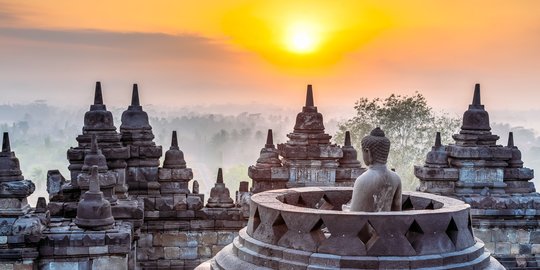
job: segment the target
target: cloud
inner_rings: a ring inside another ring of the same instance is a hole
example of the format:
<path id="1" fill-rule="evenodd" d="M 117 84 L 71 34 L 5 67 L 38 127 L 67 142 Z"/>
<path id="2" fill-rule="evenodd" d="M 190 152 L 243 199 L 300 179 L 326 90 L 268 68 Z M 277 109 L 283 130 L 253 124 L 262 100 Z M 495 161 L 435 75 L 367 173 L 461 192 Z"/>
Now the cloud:
<path id="1" fill-rule="evenodd" d="M 9 3 L 6 1 L 2 1 L 0 0 L 0 25 L 4 26 L 8 25 L 12 25 L 20 21 L 20 12 L 18 8 L 13 3 Z"/>
<path id="2" fill-rule="evenodd" d="M 8 12 L 10 11 L 4 10 L 0 10 L 0 23 L 12 22 L 13 21 L 17 19 L 17 15 L 16 17 L 15 14 Z"/>
<path id="3" fill-rule="evenodd" d="M 168 58 L 173 57 L 182 57 L 202 59 L 208 58 L 212 59 L 225 57 L 230 53 L 225 50 L 219 40 L 215 40 L 192 34 L 176 35 L 172 35 L 157 33 L 112 32 L 93 30 L 52 30 L 25 28 L 5 28 L 0 28 L 0 36 L 4 38 L 9 38 L 24 41 L 26 46 L 31 47 L 37 47 L 75 48 L 78 50 L 87 50 L 100 51 L 105 54 L 110 53 L 129 55 L 135 53 L 143 56 L 164 57 Z"/>
<path id="4" fill-rule="evenodd" d="M 251 98 L 257 94 L 248 85 L 258 84 L 258 76 L 253 69 L 253 65 L 245 64 L 245 53 L 230 50 L 221 40 L 208 38 L 193 34 L 172 35 L 157 33 L 113 32 L 93 30 L 50 30 L 31 28 L 16 28 L 2 27 L 0 31 L 0 88 L 4 101 L 21 102 L 42 99 L 58 103 L 67 99 L 72 104 L 87 104 L 88 97 L 81 98 L 81 94 L 90 97 L 94 81 L 99 80 L 103 81 L 105 89 L 114 88 L 108 104 L 124 104 L 131 84 L 137 82 L 154 90 L 155 94 L 149 95 L 145 102 L 166 105 L 214 102 L 222 98 L 225 92 L 250 100 L 245 93 L 252 93 Z M 122 91 L 121 95 L 115 91 Z"/>

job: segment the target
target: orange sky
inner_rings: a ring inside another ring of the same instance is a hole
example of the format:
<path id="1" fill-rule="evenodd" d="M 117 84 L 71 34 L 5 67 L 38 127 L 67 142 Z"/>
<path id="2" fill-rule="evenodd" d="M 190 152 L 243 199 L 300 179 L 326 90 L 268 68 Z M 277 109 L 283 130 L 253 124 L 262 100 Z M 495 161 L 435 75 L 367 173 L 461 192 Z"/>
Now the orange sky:
<path id="1" fill-rule="evenodd" d="M 141 85 L 143 103 L 171 106 L 180 106 L 196 104 L 257 102 L 296 107 L 302 102 L 306 83 L 314 84 L 318 106 L 351 108 L 359 97 L 384 97 L 392 93 L 410 94 L 418 91 L 425 95 L 433 107 L 462 111 L 470 101 L 474 83 L 481 82 L 487 109 L 535 109 L 540 99 L 540 51 L 540 1 L 281 1 L 209 1 L 44 1 L 40 0 L 0 1 L 0 93 L 7 99 L 18 102 L 44 98 L 55 103 L 67 99 L 76 104 L 88 104 L 94 80 L 102 80 L 107 104 L 122 106 L 129 100 L 130 83 L 137 82 Z M 526 96 L 526 100 L 509 99 L 510 93 Z"/>

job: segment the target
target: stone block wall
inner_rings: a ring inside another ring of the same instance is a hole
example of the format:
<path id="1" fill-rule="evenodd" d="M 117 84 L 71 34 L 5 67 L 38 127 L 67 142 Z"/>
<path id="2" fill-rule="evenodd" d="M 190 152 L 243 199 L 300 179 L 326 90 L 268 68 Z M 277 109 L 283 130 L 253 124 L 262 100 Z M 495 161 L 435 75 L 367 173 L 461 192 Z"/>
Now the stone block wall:
<path id="1" fill-rule="evenodd" d="M 205 216 L 205 219 L 178 220 L 166 220 L 146 221 L 140 232 L 140 237 L 137 243 L 137 261 L 139 269 L 193 269 L 201 263 L 211 258 L 227 245 L 231 243 L 238 234 L 239 230 L 247 225 L 247 220 L 241 217 L 241 212 L 239 208 L 225 209 L 210 209 L 206 208 L 201 211 L 197 211 L 199 216 Z"/>
<path id="2" fill-rule="evenodd" d="M 540 228 L 539 224 L 540 216 L 540 196 L 536 193 L 521 195 L 517 194 L 501 196 L 470 196 L 460 198 L 471 206 L 472 224 L 474 230 L 475 236 L 481 239 L 485 244 L 487 249 L 491 251 L 494 257 L 500 261 L 507 269 L 538 269 L 540 266 L 540 234 Z"/>
<path id="3" fill-rule="evenodd" d="M 475 220 L 474 225 L 474 234 L 484 242 L 487 249 L 492 252 L 492 255 L 508 269 L 538 269 L 540 266 L 540 239 L 540 229 L 533 224 L 538 222 L 532 221 L 525 222 L 518 220 L 512 220 L 504 222 L 500 222 L 485 220 L 479 222 Z"/>
<path id="4" fill-rule="evenodd" d="M 46 270 L 69 269 L 83 269 L 87 270 L 110 269 L 117 269 L 121 270 L 134 269 L 133 261 L 135 255 L 132 251 L 133 232 L 131 223 L 117 222 L 113 228 L 99 231 L 83 230 L 72 223 L 70 219 L 61 219 L 55 218 L 51 220 L 50 226 L 43 232 L 44 236 L 40 243 L 39 248 L 40 258 L 36 261 L 40 269 Z"/>
<path id="5" fill-rule="evenodd" d="M 55 270 L 74 269 L 72 270 L 81 269 L 95 270 L 108 269 L 123 270 L 127 270 L 128 260 L 126 256 L 114 256 L 104 255 L 102 256 L 93 258 L 89 258 L 88 260 L 79 261 L 75 261 L 71 259 L 64 259 L 44 260 L 40 262 L 39 269 L 44 270 Z M 25 267 L 20 269 L 26 269 Z"/>
<path id="6" fill-rule="evenodd" d="M 32 270 L 36 269 L 36 265 L 34 260 L 32 259 L 27 259 L 29 260 L 11 261 L 2 261 L 0 264 L 0 269 L 13 270 Z"/>
<path id="7" fill-rule="evenodd" d="M 164 231 L 149 233 L 141 233 L 141 237 L 137 244 L 138 253 L 137 254 L 137 259 L 142 269 L 152 268 L 175 269 L 192 269 L 201 263 L 215 256 L 222 248 L 231 243 L 238 234 L 238 230 L 224 230 L 220 231 L 208 230 L 195 230 L 191 231 Z"/>

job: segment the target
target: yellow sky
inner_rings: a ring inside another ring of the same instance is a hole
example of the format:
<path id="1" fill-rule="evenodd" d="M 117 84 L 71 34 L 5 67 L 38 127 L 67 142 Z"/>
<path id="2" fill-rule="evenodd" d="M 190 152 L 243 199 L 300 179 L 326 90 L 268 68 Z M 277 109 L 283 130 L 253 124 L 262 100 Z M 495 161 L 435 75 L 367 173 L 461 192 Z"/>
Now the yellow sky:
<path id="1" fill-rule="evenodd" d="M 216 39 L 236 49 L 253 51 L 266 60 L 283 68 L 292 67 L 323 67 L 329 64 L 334 64 L 346 53 L 356 50 L 391 25 L 390 16 L 378 7 L 367 2 L 353 1 L 340 1 L 336 3 L 329 1 L 153 1 L 52 1 L 31 0 L 18 7 L 22 12 L 21 20 L 16 25 L 26 27 L 38 27 L 48 29 L 93 29 L 117 32 L 154 32 L 174 35 L 183 34 L 193 34 Z"/>
<path id="2" fill-rule="evenodd" d="M 59 0 L 55 1 L 27 0 L 16 6 L 20 10 L 21 18 L 17 25 L 27 27 L 37 27 L 49 29 L 93 29 L 117 32 L 155 32 L 175 35 L 189 33 L 217 39 L 227 44 L 258 53 L 267 60 L 286 66 L 307 60 L 311 64 L 322 65 L 335 62 L 346 53 L 357 51 L 378 36 L 387 32 L 412 30 L 421 31 L 438 30 L 451 38 L 462 39 L 462 45 L 467 45 L 467 39 L 480 39 L 487 40 L 504 35 L 509 31 L 521 29 L 538 24 L 539 1 L 369 1 L 343 0 L 339 1 L 303 0 L 245 1 L 239 0 L 227 1 L 213 0 L 191 1 L 81 1 Z M 295 31 L 307 35 L 316 43 L 314 49 L 307 55 L 289 50 Z"/>
<path id="3" fill-rule="evenodd" d="M 148 37 L 136 41 L 141 44 L 150 43 L 145 50 L 137 48 L 137 53 L 155 60 L 140 66 L 157 73 L 151 76 L 133 71 L 113 75 L 144 79 L 150 82 L 157 76 L 169 78 L 176 75 L 166 75 L 172 68 L 190 73 L 189 79 L 199 78 L 188 83 L 192 87 L 203 81 L 204 71 L 211 70 L 217 82 L 209 87 L 252 88 L 257 81 L 269 84 L 265 91 L 272 89 L 280 94 L 309 82 L 317 84 L 324 89 L 332 88 L 324 97 L 335 104 L 361 96 L 382 96 L 394 92 L 410 93 L 415 90 L 422 92 L 436 105 L 443 105 L 449 95 L 439 92 L 437 88 L 447 91 L 456 87 L 460 87 L 459 97 L 469 97 L 469 89 L 474 82 L 483 82 L 500 94 L 517 81 L 523 82 L 522 88 L 533 87 L 539 76 L 533 70 L 538 67 L 540 38 L 539 1 L 495 1 L 491 0 L 469 1 L 361 1 L 343 0 L 337 1 L 303 0 L 245 1 L 241 0 L 157 1 L 70 1 L 66 0 L 48 1 L 36 0 L 0 1 L 0 20 L 4 13 L 3 27 L 19 29 L 41 29 L 59 31 L 102 31 L 121 34 L 132 33 L 160 33 L 173 37 L 194 36 L 206 39 L 203 50 L 196 44 L 181 51 L 187 55 L 169 55 L 178 51 L 153 44 Z M 61 41 L 54 35 L 50 38 L 32 34 L 33 47 L 53 41 L 55 48 L 64 47 L 75 50 L 71 37 Z M 10 39 L 0 40 L 0 45 L 11 46 L 14 52 L 21 50 L 18 45 L 31 43 L 10 29 Z M 97 46 L 83 40 L 75 42 L 83 50 L 93 50 Z M 258 95 L 248 95 L 249 90 L 238 90 L 237 94 L 245 96 L 248 101 Z M 214 57 L 186 60 L 190 56 L 197 57 L 195 52 Z M 97 72 L 89 71 L 87 77 L 97 76 Z M 501 79 L 503 74 L 514 74 L 509 78 Z M 437 95 L 442 95 L 441 101 L 436 101 Z"/>

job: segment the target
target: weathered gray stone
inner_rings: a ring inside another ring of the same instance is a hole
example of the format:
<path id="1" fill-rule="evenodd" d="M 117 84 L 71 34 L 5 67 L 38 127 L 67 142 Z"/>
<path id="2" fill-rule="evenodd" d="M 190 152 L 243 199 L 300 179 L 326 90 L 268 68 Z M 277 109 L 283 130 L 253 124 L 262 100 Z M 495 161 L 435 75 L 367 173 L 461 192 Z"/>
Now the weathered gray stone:
<path id="1" fill-rule="evenodd" d="M 499 242 L 495 243 L 495 251 L 494 249 L 495 254 L 510 254 L 511 246 L 511 244 L 510 243 L 502 242 Z"/>
<path id="2" fill-rule="evenodd" d="M 198 249 L 196 246 L 194 247 L 181 247 L 179 248 L 180 252 L 180 257 L 178 258 L 186 260 L 195 259 L 198 257 L 198 252 L 197 254 Z"/>
<path id="3" fill-rule="evenodd" d="M 269 130 L 265 146 L 261 150 L 260 156 L 255 165 L 248 168 L 248 175 L 253 181 L 253 192 L 256 193 L 268 190 L 279 189 L 290 187 L 322 185 L 336 185 L 336 181 L 351 182 L 363 171 L 355 170 L 358 175 L 340 172 L 340 179 L 336 177 L 340 159 L 342 163 L 339 171 L 348 168 L 357 168 L 359 164 L 355 157 L 356 151 L 349 145 L 343 146 L 347 153 L 344 158 L 343 150 L 338 146 L 330 143 L 331 136 L 324 133 L 324 127 L 322 114 L 318 112 L 313 102 L 312 86 L 308 85 L 306 104 L 297 116 L 293 133 L 287 135 L 289 142 L 277 145 L 277 151 L 274 145 L 272 131 Z"/>
<path id="4" fill-rule="evenodd" d="M 232 241 L 235 236 L 233 232 L 217 232 L 217 244 L 220 245 L 224 246 L 232 242 Z"/>
<path id="5" fill-rule="evenodd" d="M 534 183 L 529 182 L 534 176 L 533 170 L 524 167 L 521 158 L 521 151 L 515 146 L 513 133 L 510 133 L 507 146 L 497 145 L 498 136 L 490 133 L 489 117 L 480 101 L 480 86 L 476 85 L 473 101 L 468 110 L 464 113 L 461 131 L 453 136 L 455 143 L 445 147 L 444 151 L 447 155 L 449 162 L 449 168 L 441 168 L 437 166 L 431 166 L 427 159 L 425 166 L 415 166 L 415 175 L 421 180 L 418 190 L 431 193 L 442 194 L 460 199 L 470 204 L 472 217 L 470 224 L 474 227 L 476 235 L 486 243 L 486 248 L 493 252 L 508 267 L 516 267 L 517 260 L 524 261 L 533 256 L 532 251 L 536 243 L 540 243 L 540 234 L 536 233 L 539 226 L 536 221 L 538 215 L 536 211 L 540 197 L 535 191 Z M 451 175 L 445 175 L 448 169 L 459 171 L 459 176 Z"/>
<path id="6" fill-rule="evenodd" d="M 214 245 L 218 243 L 218 233 L 214 231 L 203 231 L 201 234 L 201 241 L 203 245 L 208 246 Z M 222 241 L 224 240 L 222 237 Z"/>
<path id="7" fill-rule="evenodd" d="M 222 248 L 219 243 L 220 237 L 225 236 L 225 232 L 218 233 L 218 245 L 213 247 L 213 253 L 221 249 L 210 262 L 210 269 L 232 269 L 273 269 L 280 268 L 291 269 L 370 268 L 399 269 L 412 267 L 419 268 L 454 268 L 503 269 L 501 265 L 491 260 L 482 243 L 476 242 L 471 233 L 469 218 L 469 206 L 460 201 L 448 198 L 418 193 L 407 193 L 403 195 L 412 206 L 423 207 L 419 210 L 398 211 L 367 215 L 363 212 L 350 213 L 339 211 L 320 210 L 312 207 L 310 202 L 322 197 L 335 202 L 335 193 L 345 197 L 342 201 L 348 201 L 352 193 L 352 189 L 324 188 L 306 188 L 264 192 L 253 195 L 249 226 L 241 230 L 237 239 L 231 244 Z M 364 249 L 364 253 L 356 255 L 335 254 L 342 247 L 353 249 Z M 305 200 L 303 206 L 291 206 L 289 202 L 299 203 L 300 199 Z M 356 246 L 352 245 L 354 238 L 359 238 Z M 438 205 L 427 210 L 429 203 Z M 207 269 L 205 264 L 196 269 Z"/>
<path id="8" fill-rule="evenodd" d="M 51 262 L 47 264 L 41 269 L 48 270 L 69 270 L 78 269 L 78 262 Z"/>
<path id="9" fill-rule="evenodd" d="M 92 265 L 92 269 L 110 269 L 127 270 L 128 268 L 127 261 L 127 257 L 111 256 L 104 256 L 93 259 Z"/>
<path id="10" fill-rule="evenodd" d="M 164 256 L 166 260 L 179 259 L 180 257 L 180 248 L 178 247 L 164 247 Z"/>
<path id="11" fill-rule="evenodd" d="M 215 185 L 210 192 L 210 198 L 208 199 L 207 208 L 229 208 L 234 207 L 233 201 L 230 197 L 230 193 L 228 188 L 224 185 L 223 178 L 222 170 L 220 167 L 218 170 L 217 179 Z"/>
<path id="12" fill-rule="evenodd" d="M 92 246 L 94 247 L 89 247 L 88 250 L 89 254 L 93 255 L 102 254 L 106 254 L 110 251 L 109 250 L 108 246 Z"/>
<path id="13" fill-rule="evenodd" d="M 83 199 L 79 202 L 77 210 L 77 217 L 74 222 L 80 227 L 85 229 L 96 230 L 109 229 L 114 223 L 110 203 L 104 199 L 103 194 L 100 190 L 100 184 L 98 178 L 98 166 L 93 166 L 91 170 L 91 177 L 89 190 L 84 194 Z"/>

